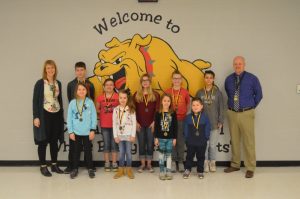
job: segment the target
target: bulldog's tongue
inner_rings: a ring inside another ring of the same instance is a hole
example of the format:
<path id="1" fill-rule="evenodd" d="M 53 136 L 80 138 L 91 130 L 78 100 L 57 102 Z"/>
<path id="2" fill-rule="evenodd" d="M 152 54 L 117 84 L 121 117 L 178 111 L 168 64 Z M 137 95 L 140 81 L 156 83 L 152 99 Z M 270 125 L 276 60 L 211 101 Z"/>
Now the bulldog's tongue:
<path id="1" fill-rule="evenodd" d="M 121 89 L 124 84 L 125 86 L 126 82 L 126 77 L 123 77 L 119 79 L 115 82 L 115 85 L 117 89 Z"/>

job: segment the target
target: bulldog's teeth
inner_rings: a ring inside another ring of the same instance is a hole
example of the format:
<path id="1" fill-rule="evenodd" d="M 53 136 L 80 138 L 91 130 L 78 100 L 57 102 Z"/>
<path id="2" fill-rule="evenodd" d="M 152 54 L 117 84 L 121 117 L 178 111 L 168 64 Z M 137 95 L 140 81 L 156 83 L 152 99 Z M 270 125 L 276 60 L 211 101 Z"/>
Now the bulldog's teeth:
<path id="1" fill-rule="evenodd" d="M 111 75 L 110 78 L 113 79 L 113 75 Z"/>

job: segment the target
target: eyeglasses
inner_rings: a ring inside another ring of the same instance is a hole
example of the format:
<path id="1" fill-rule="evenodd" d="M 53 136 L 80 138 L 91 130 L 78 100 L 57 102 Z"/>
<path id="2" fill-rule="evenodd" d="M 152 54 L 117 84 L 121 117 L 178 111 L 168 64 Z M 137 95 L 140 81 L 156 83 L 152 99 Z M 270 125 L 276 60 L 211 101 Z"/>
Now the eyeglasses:
<path id="1" fill-rule="evenodd" d="M 150 80 L 148 79 L 143 79 L 142 82 L 150 82 Z"/>

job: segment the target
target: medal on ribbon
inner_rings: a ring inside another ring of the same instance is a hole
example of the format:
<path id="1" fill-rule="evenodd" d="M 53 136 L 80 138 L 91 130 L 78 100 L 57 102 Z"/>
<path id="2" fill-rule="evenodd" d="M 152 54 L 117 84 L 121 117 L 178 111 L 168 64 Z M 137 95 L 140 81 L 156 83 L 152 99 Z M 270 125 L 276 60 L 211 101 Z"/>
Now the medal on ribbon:
<path id="1" fill-rule="evenodd" d="M 174 90 L 172 87 L 172 91 L 173 105 L 175 106 L 173 106 L 175 110 L 176 113 L 178 110 L 178 106 L 179 98 L 181 90 L 181 88 L 180 88 L 177 96 L 175 96 Z"/>
<path id="2" fill-rule="evenodd" d="M 149 101 L 148 96 L 149 95 L 145 96 L 147 95 L 143 95 L 143 99 L 145 104 L 145 112 L 148 112 L 149 111 L 148 106 L 148 101 L 149 103 L 148 99 Z"/>
<path id="3" fill-rule="evenodd" d="M 121 132 L 121 134 L 123 130 L 124 132 L 124 126 L 122 124 L 123 117 L 125 112 L 125 107 L 123 111 L 121 111 L 120 107 L 119 109 L 118 117 L 119 121 L 119 129 Z"/>
<path id="4" fill-rule="evenodd" d="M 195 123 L 195 120 L 193 114 L 192 116 L 192 120 L 193 124 L 196 129 L 196 133 L 195 134 L 196 136 L 200 136 L 200 131 L 199 126 L 201 115 L 201 113 L 198 114 L 200 115 L 196 115 L 195 113 L 195 115 L 197 118 L 197 123 Z"/>
<path id="5" fill-rule="evenodd" d="M 204 88 L 205 96 L 205 100 L 206 104 L 211 105 L 212 103 L 212 98 L 214 91 L 214 85 L 211 90 L 210 94 L 208 94 L 206 87 Z"/>
<path id="6" fill-rule="evenodd" d="M 164 136 L 168 136 L 168 132 L 167 132 L 169 129 L 169 113 L 166 113 L 167 117 L 165 117 L 165 113 L 163 112 L 162 111 L 163 126 Z"/>
<path id="7" fill-rule="evenodd" d="M 79 107 L 79 103 L 77 99 L 76 100 L 76 107 L 79 114 L 79 121 L 82 122 L 83 120 L 82 116 L 83 114 L 83 109 L 85 105 L 84 106 L 86 98 L 84 98 L 83 102 L 81 107 Z"/>

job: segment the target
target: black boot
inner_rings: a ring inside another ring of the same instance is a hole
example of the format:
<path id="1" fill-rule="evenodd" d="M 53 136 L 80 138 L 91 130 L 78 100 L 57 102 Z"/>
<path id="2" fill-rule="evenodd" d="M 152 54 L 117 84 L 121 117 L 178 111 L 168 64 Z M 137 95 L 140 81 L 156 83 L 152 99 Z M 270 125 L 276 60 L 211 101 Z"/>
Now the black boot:
<path id="1" fill-rule="evenodd" d="M 70 174 L 70 178 L 73 179 L 77 177 L 78 173 L 78 169 L 73 169 Z"/>
<path id="2" fill-rule="evenodd" d="M 90 178 L 94 178 L 95 177 L 95 173 L 93 169 L 88 169 L 88 173 Z"/>
<path id="3" fill-rule="evenodd" d="M 61 170 L 57 165 L 58 164 L 52 164 L 51 167 L 51 171 L 53 172 L 57 172 L 55 173 L 61 174 L 65 172 Z"/>
<path id="4" fill-rule="evenodd" d="M 41 174 L 47 177 L 51 177 L 52 175 L 49 171 L 47 167 L 48 166 L 41 166 L 40 168 Z"/>
<path id="5" fill-rule="evenodd" d="M 64 170 L 65 175 L 66 174 L 70 174 L 72 170 L 70 166 L 67 166 Z"/>

